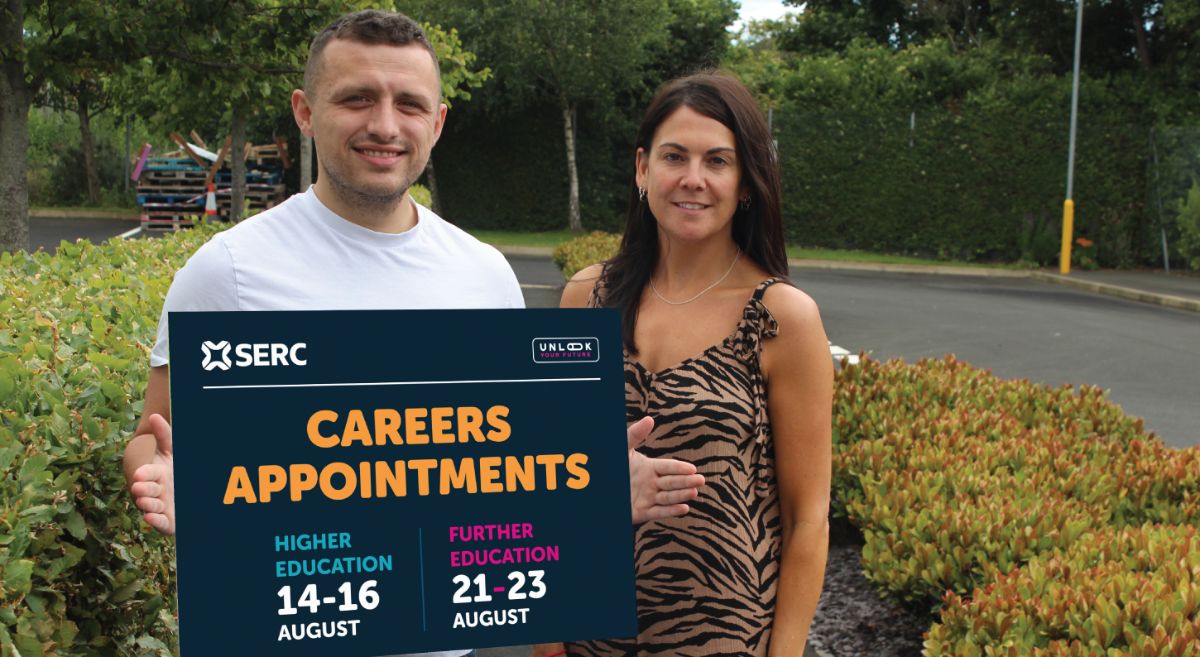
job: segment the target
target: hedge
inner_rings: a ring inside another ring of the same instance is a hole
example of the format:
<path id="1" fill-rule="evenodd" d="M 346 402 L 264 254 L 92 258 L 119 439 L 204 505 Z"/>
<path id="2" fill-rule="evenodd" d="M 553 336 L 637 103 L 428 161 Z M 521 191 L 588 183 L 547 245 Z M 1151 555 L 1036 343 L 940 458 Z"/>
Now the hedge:
<path id="1" fill-rule="evenodd" d="M 26 657 L 61 655 L 170 655 L 176 631 L 172 541 L 148 531 L 125 491 L 120 462 L 126 442 L 138 419 L 159 310 L 174 271 L 212 232 L 204 228 L 172 238 L 131 241 L 114 240 L 98 247 L 85 242 L 61 245 L 57 254 L 0 254 L 0 451 L 0 654 Z"/>
<path id="2" fill-rule="evenodd" d="M 1085 533 L 1148 522 L 1193 523 L 1200 519 L 1200 449 L 1170 449 L 1096 389 L 1089 386 L 1050 388 L 1025 381 L 1007 381 L 949 357 L 939 360 L 923 360 L 914 365 L 865 359 L 841 370 L 835 399 L 835 487 L 842 510 L 864 532 L 863 566 L 868 577 L 898 599 L 936 601 L 949 589 L 964 594 L 1042 553 L 1071 545 Z"/>
<path id="3" fill-rule="evenodd" d="M 1052 74 L 1045 59 L 1013 59 L 989 49 L 963 54 L 937 43 L 901 50 L 858 44 L 842 54 L 796 58 L 757 81 L 751 71 L 742 73 L 765 106 L 769 102 L 782 174 L 785 230 L 789 243 L 961 260 L 1056 263 L 1066 172 L 1072 79 Z M 1178 203 L 1197 174 L 1195 124 L 1156 113 L 1153 93 L 1143 75 L 1124 75 L 1098 79 L 1082 76 L 1074 189 L 1076 235 L 1093 241 L 1099 265 L 1124 267 L 1161 262 L 1160 228 L 1165 225 L 1173 259 L 1186 255 L 1175 220 Z M 435 154 L 438 182 L 447 217 L 468 227 L 539 230 L 565 227 L 567 184 L 558 116 L 546 110 L 506 114 L 467 104 L 448 126 Z M 584 225 L 590 229 L 619 230 L 633 172 L 633 135 L 641 108 L 621 107 L 625 121 L 607 122 L 581 111 L 578 155 Z M 1179 129 L 1163 129 L 1172 119 L 1185 122 Z"/>
<path id="4" fill-rule="evenodd" d="M 559 268 L 566 280 L 570 280 L 577 272 L 591 265 L 605 261 L 615 256 L 620 246 L 621 236 L 594 230 L 592 233 L 559 244 L 552 253 L 552 260 Z"/>
<path id="5" fill-rule="evenodd" d="M 1200 654 L 1200 539 L 1194 526 L 1147 525 L 1090 534 L 1068 549 L 1034 559 L 1027 566 L 1000 577 L 967 598 L 949 592 L 939 622 L 932 627 L 925 643 L 925 654 L 931 657 L 982 655 L 986 654 L 1046 656 L 1121 655 L 1131 657 L 1194 657 Z"/>
<path id="6" fill-rule="evenodd" d="M 1164 526 L 1165 536 L 1191 536 L 1200 518 L 1200 448 L 1170 449 L 1092 386 L 1054 388 L 1000 378 L 949 357 L 910 365 L 898 360 L 882 363 L 866 358 L 839 371 L 834 404 L 834 490 L 838 510 L 863 532 L 863 572 L 888 596 L 941 611 L 942 630 L 935 626 L 926 649 L 929 655 L 1036 654 L 1170 654 L 1142 648 L 1142 630 L 1149 627 L 1151 646 L 1158 646 L 1157 624 L 1200 623 L 1195 607 L 1176 619 L 1178 597 L 1162 600 L 1183 575 L 1169 569 L 1143 573 L 1146 616 L 1110 622 L 1104 639 L 1121 632 L 1137 650 L 1119 653 L 1077 652 L 1070 641 L 1041 653 L 1031 650 L 1061 635 L 1079 638 L 1085 648 L 1096 633 L 1092 613 L 1106 613 L 1099 600 L 1116 585 L 1127 586 L 1128 564 L 1113 563 L 1112 536 L 1131 536 L 1146 523 Z M 1053 607 L 1022 612 L 1029 623 L 1018 626 L 1015 652 L 993 651 L 1011 638 L 1014 605 L 1031 604 L 1031 580 L 1044 587 L 1044 569 L 1064 552 L 1095 567 L 1055 570 L 1061 590 L 1075 590 L 1082 611 L 1064 617 Z M 1193 542 L 1156 536 L 1155 559 L 1193 561 Z M 1069 634 L 1036 628 L 1069 626 Z"/>

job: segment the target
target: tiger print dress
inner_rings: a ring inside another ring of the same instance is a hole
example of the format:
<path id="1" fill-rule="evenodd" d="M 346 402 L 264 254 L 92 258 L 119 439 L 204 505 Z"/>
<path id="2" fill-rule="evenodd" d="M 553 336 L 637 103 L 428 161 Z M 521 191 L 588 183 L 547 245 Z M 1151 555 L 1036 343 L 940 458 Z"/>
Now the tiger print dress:
<path id="1" fill-rule="evenodd" d="M 655 417 L 654 431 L 641 449 L 647 456 L 678 458 L 695 464 L 707 482 L 685 516 L 641 524 L 635 531 L 636 584 L 639 632 L 636 639 L 567 643 L 569 657 L 766 655 L 772 626 L 781 553 L 781 525 L 774 464 L 774 447 L 767 412 L 767 391 L 761 367 L 762 342 L 777 335 L 777 323 L 762 302 L 763 293 L 778 279 L 768 279 L 755 288 L 733 333 L 720 343 L 675 366 L 652 373 L 625 354 L 624 369 L 627 418 L 630 423 L 646 415 Z M 591 305 L 600 305 L 594 293 Z"/>

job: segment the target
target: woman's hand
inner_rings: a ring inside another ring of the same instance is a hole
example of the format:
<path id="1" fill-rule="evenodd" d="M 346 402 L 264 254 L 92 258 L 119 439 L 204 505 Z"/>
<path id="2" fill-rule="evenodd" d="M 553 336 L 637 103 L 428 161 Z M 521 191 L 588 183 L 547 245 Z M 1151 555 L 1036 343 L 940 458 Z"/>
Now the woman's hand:
<path id="1" fill-rule="evenodd" d="M 699 487 L 704 485 L 704 477 L 697 473 L 694 465 L 680 460 L 665 458 L 650 458 L 637 451 L 637 447 L 644 443 L 654 426 L 653 418 L 647 416 L 629 426 L 627 430 L 627 441 L 629 452 L 632 522 L 638 524 L 648 521 L 686 514 L 690 510 L 685 502 L 697 497 Z"/>

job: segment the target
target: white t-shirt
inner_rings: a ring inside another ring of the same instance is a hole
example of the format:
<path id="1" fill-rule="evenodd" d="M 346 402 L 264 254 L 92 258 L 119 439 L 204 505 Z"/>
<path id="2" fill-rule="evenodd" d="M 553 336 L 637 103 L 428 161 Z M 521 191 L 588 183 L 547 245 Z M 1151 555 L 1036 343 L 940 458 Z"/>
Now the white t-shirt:
<path id="1" fill-rule="evenodd" d="M 418 222 L 411 230 L 397 234 L 376 232 L 345 220 L 326 207 L 311 189 L 220 233 L 196 251 L 175 276 L 164 303 L 151 360 L 153 368 L 169 363 L 167 311 L 416 309 L 524 308 L 519 283 L 502 254 L 417 204 Z"/>
<path id="2" fill-rule="evenodd" d="M 328 209 L 311 189 L 218 234 L 196 251 L 175 276 L 164 303 L 150 365 L 155 367 L 168 364 L 167 311 L 524 308 L 524 302 L 516 277 L 502 254 L 417 204 L 418 222 L 413 228 L 401 234 L 379 233 L 349 222 Z M 395 657 L 459 657 L 471 651 L 457 650 Z"/>

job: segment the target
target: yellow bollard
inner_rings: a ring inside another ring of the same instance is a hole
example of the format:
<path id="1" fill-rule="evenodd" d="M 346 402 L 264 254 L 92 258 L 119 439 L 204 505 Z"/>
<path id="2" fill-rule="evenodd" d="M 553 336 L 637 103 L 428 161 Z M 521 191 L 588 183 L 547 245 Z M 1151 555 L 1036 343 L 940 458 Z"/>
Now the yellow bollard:
<path id="1" fill-rule="evenodd" d="M 1060 273 L 1065 275 L 1070 273 L 1071 249 L 1073 229 L 1074 209 L 1074 204 L 1072 199 L 1068 199 L 1064 201 L 1063 212 L 1062 237 L 1061 245 L 1060 262 Z"/>

